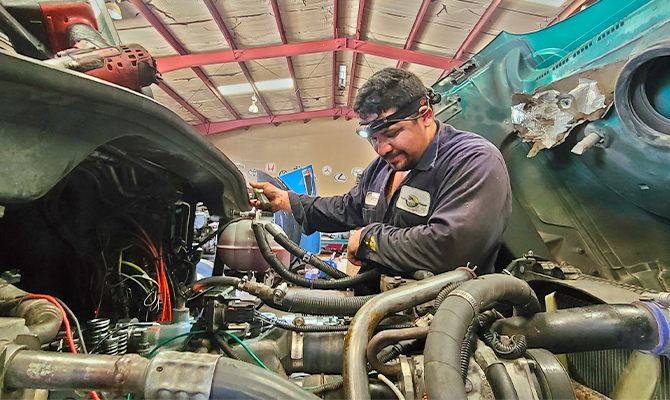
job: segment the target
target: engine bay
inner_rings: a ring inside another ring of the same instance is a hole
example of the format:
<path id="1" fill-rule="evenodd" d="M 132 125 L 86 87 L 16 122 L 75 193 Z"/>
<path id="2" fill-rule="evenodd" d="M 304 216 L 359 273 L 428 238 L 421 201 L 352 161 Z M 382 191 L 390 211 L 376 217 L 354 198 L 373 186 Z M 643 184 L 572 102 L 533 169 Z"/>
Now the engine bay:
<path id="1" fill-rule="evenodd" d="M 474 131 L 488 132 L 507 159 L 518 214 L 512 218 L 494 274 L 480 276 L 469 265 L 436 276 L 423 270 L 412 276 L 389 276 L 370 271 L 350 276 L 304 250 L 272 218 L 272 213 L 251 208 L 243 178 L 232 162 L 190 126 L 150 97 L 24 57 L 0 52 L 0 233 L 0 347 L 0 397 L 28 399 L 340 399 L 583 399 L 670 398 L 670 296 L 666 285 L 668 221 L 667 202 L 647 197 L 649 185 L 666 180 L 667 143 L 646 147 L 648 168 L 636 168 L 631 148 L 641 147 L 622 130 L 631 120 L 619 102 L 571 136 L 574 144 L 597 128 L 602 135 L 592 151 L 577 162 L 561 147 L 526 161 L 530 148 L 510 132 L 509 122 L 476 117 L 509 111 L 510 91 L 525 83 L 509 80 L 504 88 L 467 83 L 492 80 L 487 74 L 498 74 L 495 52 L 516 58 L 520 72 L 524 70 L 522 53 L 500 40 L 436 87 L 445 96 L 436 116 Z M 645 37 L 652 50 L 638 51 L 625 68 L 651 67 L 651 77 L 666 71 L 654 59 L 667 60 L 668 46 L 654 45 L 664 33 L 660 28 Z M 204 245 L 221 236 L 211 277 L 197 277 Z M 196 213 L 204 207 L 219 220 L 217 228 L 196 232 Z M 320 270 L 321 278 L 309 280 L 302 271 L 308 266 Z M 492 103 L 475 102 L 488 93 Z M 618 156 L 607 164 L 604 153 Z M 635 179 L 642 174 L 646 189 Z M 623 186 L 633 182 L 635 193 Z"/>

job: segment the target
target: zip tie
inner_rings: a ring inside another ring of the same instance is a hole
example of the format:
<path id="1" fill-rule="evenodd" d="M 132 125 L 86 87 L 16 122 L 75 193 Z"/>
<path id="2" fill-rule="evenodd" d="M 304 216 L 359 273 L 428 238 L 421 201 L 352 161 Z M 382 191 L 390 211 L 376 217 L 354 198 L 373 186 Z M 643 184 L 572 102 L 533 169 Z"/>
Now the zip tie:
<path id="1" fill-rule="evenodd" d="M 308 263 L 310 259 L 313 255 L 312 253 L 306 251 L 302 257 L 301 261 L 305 263 Z"/>

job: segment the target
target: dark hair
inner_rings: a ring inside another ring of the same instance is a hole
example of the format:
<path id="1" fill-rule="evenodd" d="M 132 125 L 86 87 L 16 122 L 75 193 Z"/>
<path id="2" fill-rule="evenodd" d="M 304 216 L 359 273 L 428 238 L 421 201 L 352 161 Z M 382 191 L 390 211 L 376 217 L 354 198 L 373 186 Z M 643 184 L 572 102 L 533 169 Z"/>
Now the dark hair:
<path id="1" fill-rule="evenodd" d="M 414 74 L 402 69 L 394 68 L 386 68 L 373 74 L 362 86 L 358 91 L 354 104 L 354 111 L 361 117 L 366 117 L 373 114 L 380 114 L 389 109 L 394 108 L 399 108 L 420 96 L 427 95 L 427 89 L 418 77 Z"/>

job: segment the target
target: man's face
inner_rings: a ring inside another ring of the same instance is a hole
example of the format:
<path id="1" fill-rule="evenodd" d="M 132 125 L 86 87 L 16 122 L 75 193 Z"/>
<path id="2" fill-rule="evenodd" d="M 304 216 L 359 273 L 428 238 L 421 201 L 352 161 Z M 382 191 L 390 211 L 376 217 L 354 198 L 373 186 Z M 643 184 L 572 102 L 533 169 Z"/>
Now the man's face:
<path id="1" fill-rule="evenodd" d="M 398 122 L 381 131 L 373 133 L 368 139 L 378 155 L 382 157 L 391 167 L 394 171 L 405 171 L 414 168 L 433 137 L 428 128 L 432 119 L 432 111 L 428 111 L 424 116 L 413 120 L 406 120 Z M 361 125 L 367 124 L 375 119 L 386 117 L 397 110 L 392 108 L 379 115 L 373 115 L 360 120 Z M 420 114 L 425 112 L 424 106 L 419 110 Z"/>

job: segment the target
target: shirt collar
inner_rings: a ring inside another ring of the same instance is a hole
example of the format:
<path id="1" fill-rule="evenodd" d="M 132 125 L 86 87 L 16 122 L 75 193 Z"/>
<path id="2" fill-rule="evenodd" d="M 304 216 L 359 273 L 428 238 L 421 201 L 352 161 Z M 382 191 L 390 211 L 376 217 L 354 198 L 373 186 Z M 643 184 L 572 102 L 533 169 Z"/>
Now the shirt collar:
<path id="1" fill-rule="evenodd" d="M 436 133 L 434 137 L 422 155 L 419 161 L 415 167 L 415 169 L 424 171 L 429 170 L 435 167 L 436 162 L 439 149 L 439 138 L 447 126 L 443 124 L 439 121 L 436 121 L 437 125 Z"/>

